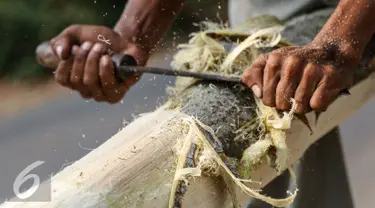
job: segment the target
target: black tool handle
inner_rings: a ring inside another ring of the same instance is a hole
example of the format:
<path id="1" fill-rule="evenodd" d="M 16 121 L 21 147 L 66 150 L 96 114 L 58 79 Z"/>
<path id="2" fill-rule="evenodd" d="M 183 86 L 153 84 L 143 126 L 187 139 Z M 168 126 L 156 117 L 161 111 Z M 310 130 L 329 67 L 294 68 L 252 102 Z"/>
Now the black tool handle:
<path id="1" fill-rule="evenodd" d="M 177 76 L 192 77 L 206 80 L 217 81 L 233 82 L 237 83 L 241 83 L 241 77 L 237 76 L 232 76 L 216 74 L 203 73 L 187 71 L 177 71 L 169 69 L 158 68 L 152 67 L 137 67 L 137 62 L 134 57 L 124 54 L 115 53 L 111 57 L 115 67 L 115 74 L 117 78 L 124 80 L 128 78 L 136 73 L 149 73 L 165 75 L 172 76 Z M 37 47 L 36 52 L 38 63 L 47 68 L 55 69 L 59 63 L 60 59 L 55 55 L 49 42 L 44 42 Z M 76 50 L 72 50 L 72 55 L 75 55 L 74 52 Z M 78 47 L 77 45 L 72 47 Z"/>
<path id="2" fill-rule="evenodd" d="M 36 49 L 36 54 L 38 63 L 44 67 L 52 69 L 56 69 L 60 60 L 55 54 L 53 51 L 51 46 L 49 42 L 47 41 L 39 45 Z M 125 54 L 120 54 L 116 53 L 111 56 L 111 57 L 115 67 L 115 71 L 116 77 L 120 78 L 121 79 L 125 79 L 134 74 L 134 72 L 124 67 L 119 67 L 122 66 L 136 66 L 137 64 L 135 58 L 129 55 Z M 73 51 L 75 50 L 72 50 L 73 55 L 75 55 Z M 75 46 L 73 47 L 77 47 L 79 46 Z"/>

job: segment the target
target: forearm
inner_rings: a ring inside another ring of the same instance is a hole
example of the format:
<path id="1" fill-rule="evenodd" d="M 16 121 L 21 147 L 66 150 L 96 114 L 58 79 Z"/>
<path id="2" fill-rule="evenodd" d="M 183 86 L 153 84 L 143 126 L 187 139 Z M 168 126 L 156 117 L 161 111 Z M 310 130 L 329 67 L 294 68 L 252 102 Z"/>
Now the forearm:
<path id="1" fill-rule="evenodd" d="M 148 51 L 152 50 L 158 43 L 162 37 L 168 29 L 172 24 L 178 14 L 182 9 L 184 0 L 129 0 L 125 9 L 114 29 L 121 34 L 124 38 L 128 38 L 130 42 L 131 41 L 136 43 L 140 47 Z"/>
<path id="2" fill-rule="evenodd" d="M 330 49 L 336 50 L 343 55 L 359 59 L 365 48 L 375 31 L 375 25 L 374 21 L 375 17 L 375 1 L 371 0 L 341 0 L 338 6 L 330 18 L 314 40 L 314 42 Z"/>

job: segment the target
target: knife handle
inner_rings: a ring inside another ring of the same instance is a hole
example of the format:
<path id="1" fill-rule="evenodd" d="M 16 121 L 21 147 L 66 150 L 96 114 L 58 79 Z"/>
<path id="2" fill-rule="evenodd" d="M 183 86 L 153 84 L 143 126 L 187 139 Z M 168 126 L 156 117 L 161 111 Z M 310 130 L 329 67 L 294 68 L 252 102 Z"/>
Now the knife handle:
<path id="1" fill-rule="evenodd" d="M 56 69 L 60 60 L 55 54 L 49 42 L 47 41 L 42 43 L 36 48 L 36 54 L 37 62 L 42 66 L 46 68 L 52 69 Z M 123 66 L 134 66 L 138 65 L 134 57 L 130 55 L 124 54 L 116 53 L 111 56 L 111 58 L 113 63 L 115 67 L 115 76 L 121 79 L 126 79 L 132 75 L 135 73 L 129 70 L 125 67 L 120 67 Z M 72 54 L 74 57 L 74 51 L 76 50 L 72 50 Z M 77 46 L 72 46 L 75 47 L 79 47 Z"/>

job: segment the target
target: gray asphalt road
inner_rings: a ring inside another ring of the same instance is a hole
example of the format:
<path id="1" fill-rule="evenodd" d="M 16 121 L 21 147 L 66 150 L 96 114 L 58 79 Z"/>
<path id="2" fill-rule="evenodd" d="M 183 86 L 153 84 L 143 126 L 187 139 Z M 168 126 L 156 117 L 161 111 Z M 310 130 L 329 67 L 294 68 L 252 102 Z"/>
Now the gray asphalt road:
<path id="1" fill-rule="evenodd" d="M 374 150 L 375 146 L 375 98 L 373 98 L 361 109 L 352 115 L 349 119 L 342 123 L 340 131 L 342 135 L 343 147 L 347 168 L 350 185 L 351 187 L 355 205 L 359 208 L 373 208 L 375 203 L 375 154 Z"/>
<path id="2" fill-rule="evenodd" d="M 174 78 L 149 75 L 144 75 L 140 82 L 129 91 L 123 102 L 115 105 L 103 104 L 92 102 L 87 102 L 83 100 L 76 94 L 65 96 L 57 100 L 52 101 L 34 110 L 20 114 L 11 119 L 0 122 L 0 202 L 14 195 L 12 186 L 15 179 L 18 174 L 29 165 L 39 160 L 46 162 L 36 168 L 31 172 L 38 174 L 42 179 L 46 179 L 52 174 L 57 172 L 64 166 L 80 158 L 112 136 L 127 123 L 134 119 L 137 114 L 155 109 L 156 106 L 162 104 L 165 99 L 165 88 L 166 84 L 173 83 Z M 22 188 L 26 188 L 32 184 L 30 179 L 30 183 L 26 183 Z"/>

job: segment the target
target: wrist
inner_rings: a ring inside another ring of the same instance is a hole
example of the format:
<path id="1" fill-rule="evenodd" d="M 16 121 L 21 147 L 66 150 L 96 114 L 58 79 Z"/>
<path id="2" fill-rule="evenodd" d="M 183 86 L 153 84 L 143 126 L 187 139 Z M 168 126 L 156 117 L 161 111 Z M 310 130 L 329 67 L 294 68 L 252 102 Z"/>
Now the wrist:
<path id="1" fill-rule="evenodd" d="M 313 43 L 323 48 L 328 52 L 339 57 L 335 60 L 339 63 L 342 62 L 350 67 L 354 65 L 358 64 L 366 46 L 375 32 L 375 25 L 372 23 L 375 16 L 375 1 L 361 0 L 356 1 L 346 0 L 341 0 L 333 13 L 314 40 Z"/>
<path id="2" fill-rule="evenodd" d="M 148 60 L 152 51 L 147 48 L 141 47 L 141 46 L 133 41 L 125 41 L 123 47 L 122 53 L 130 55 L 134 57 L 137 62 L 137 65 L 140 66 L 144 66 Z"/>
<path id="3" fill-rule="evenodd" d="M 149 37 L 147 36 L 149 35 L 142 35 L 141 30 L 138 28 L 136 22 L 132 22 L 130 18 L 127 19 L 123 21 L 121 21 L 114 27 L 114 31 L 115 31 L 119 34 L 126 46 L 126 47 L 133 48 L 134 51 L 138 51 L 143 53 L 145 54 L 149 54 L 153 51 L 157 44 L 153 39 L 155 38 L 144 38 L 143 36 Z"/>
<path id="4" fill-rule="evenodd" d="M 151 53 L 151 47 L 146 47 L 145 45 L 141 44 L 137 41 L 137 37 L 135 33 L 130 30 L 125 30 L 124 32 L 121 28 L 123 27 L 117 27 L 117 25 L 116 25 L 113 30 L 114 31 L 116 32 L 121 40 L 121 52 L 132 56 L 136 59 L 138 65 L 142 66 L 145 65 Z"/>
<path id="5" fill-rule="evenodd" d="M 330 34 L 318 34 L 311 44 L 314 47 L 319 48 L 324 51 L 325 55 L 325 59 L 333 61 L 347 67 L 352 68 L 356 67 L 360 61 L 361 56 L 364 50 L 364 48 L 358 46 L 355 42 L 347 40 L 343 37 L 338 36 Z"/>

